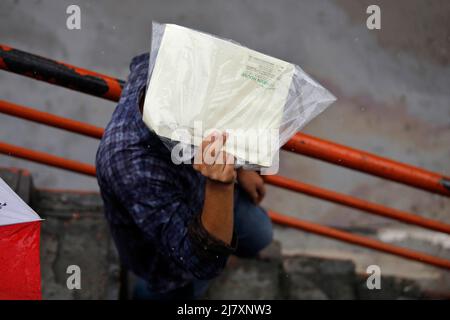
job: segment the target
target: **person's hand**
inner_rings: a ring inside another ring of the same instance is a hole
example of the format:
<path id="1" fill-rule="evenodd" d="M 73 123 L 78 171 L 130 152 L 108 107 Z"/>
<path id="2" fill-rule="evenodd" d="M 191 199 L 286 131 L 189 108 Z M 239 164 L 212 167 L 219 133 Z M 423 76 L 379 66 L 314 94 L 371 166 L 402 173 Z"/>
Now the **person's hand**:
<path id="1" fill-rule="evenodd" d="M 236 172 L 234 165 L 235 160 L 233 156 L 221 150 L 227 141 L 227 134 L 213 133 L 204 139 L 197 153 L 194 158 L 194 163 L 193 168 L 209 179 L 213 181 L 229 184 L 234 183 L 236 176 Z"/>
<path id="2" fill-rule="evenodd" d="M 263 178 L 256 172 L 249 170 L 239 169 L 237 173 L 237 177 L 238 181 L 241 186 L 247 193 L 255 204 L 259 204 L 263 199 L 265 195 L 265 187 Z"/>

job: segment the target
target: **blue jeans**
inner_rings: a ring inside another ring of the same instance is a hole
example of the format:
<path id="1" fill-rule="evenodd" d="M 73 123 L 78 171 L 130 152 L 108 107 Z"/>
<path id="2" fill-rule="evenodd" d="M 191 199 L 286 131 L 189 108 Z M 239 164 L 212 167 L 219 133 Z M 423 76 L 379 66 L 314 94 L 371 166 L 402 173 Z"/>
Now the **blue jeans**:
<path id="1" fill-rule="evenodd" d="M 238 186 L 235 191 L 234 210 L 234 226 L 238 240 L 235 255 L 239 257 L 250 257 L 255 256 L 272 241 L 273 234 L 271 221 L 264 209 L 254 204 L 246 193 Z M 162 293 L 153 292 L 149 289 L 145 280 L 139 278 L 134 288 L 133 299 L 140 300 L 178 300 L 187 299 L 189 300 L 201 298 L 208 288 L 209 281 L 197 279 L 187 285 L 168 292 Z"/>

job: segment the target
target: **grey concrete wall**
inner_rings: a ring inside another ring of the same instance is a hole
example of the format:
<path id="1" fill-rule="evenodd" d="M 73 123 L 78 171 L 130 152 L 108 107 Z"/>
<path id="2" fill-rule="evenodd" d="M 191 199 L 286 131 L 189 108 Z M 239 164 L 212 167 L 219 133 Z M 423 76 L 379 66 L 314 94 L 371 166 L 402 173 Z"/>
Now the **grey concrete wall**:
<path id="1" fill-rule="evenodd" d="M 0 5 L 0 42 L 14 47 L 122 78 L 126 78 L 130 57 L 149 49 L 151 21 L 172 22 L 234 39 L 252 48 L 298 64 L 317 78 L 337 96 L 339 101 L 305 128 L 304 132 L 450 175 L 450 2 L 443 0 L 358 1 L 354 0 L 320 1 L 307 0 L 259 1 L 217 0 L 161 1 L 117 1 L 59 0 L 23 1 L 1 0 Z M 281 173 L 300 180 L 444 221 L 450 222 L 450 201 L 445 198 L 295 155 L 283 153 L 281 157 Z M 100 126 L 107 124 L 114 107 L 112 103 L 0 71 L 0 98 Z M 342 227 L 359 227 L 380 228 L 396 234 L 404 228 L 401 224 L 270 187 L 265 205 L 284 213 Z M 93 163 L 98 142 L 43 126 L 0 115 L 0 139 L 8 142 L 86 162 Z M 0 166 L 28 167 L 39 187 L 56 188 L 98 189 L 94 179 L 0 155 Z M 382 30 L 370 32 L 365 25 L 367 5 L 376 3 L 382 7 Z M 66 30 L 66 6 L 77 3 L 82 9 L 82 31 Z M 298 232 L 291 230 L 276 230 L 285 250 L 298 250 L 304 243 Z M 365 251 L 368 255 L 362 265 L 388 260 L 394 271 L 402 260 L 374 256 Z M 316 252 L 334 247 L 311 236 L 311 248 L 323 244 Z M 441 238 L 437 247 L 448 253 L 448 238 Z M 421 241 L 431 244 L 436 234 L 428 233 Z M 348 246 L 341 246 L 336 251 L 350 250 Z M 412 232 L 405 237 L 415 237 Z"/>

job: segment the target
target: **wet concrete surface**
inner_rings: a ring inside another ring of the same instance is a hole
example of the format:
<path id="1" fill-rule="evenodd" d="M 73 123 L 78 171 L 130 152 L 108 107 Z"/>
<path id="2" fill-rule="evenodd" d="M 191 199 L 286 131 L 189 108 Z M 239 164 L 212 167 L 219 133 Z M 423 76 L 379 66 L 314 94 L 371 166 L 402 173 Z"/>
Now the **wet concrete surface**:
<path id="1" fill-rule="evenodd" d="M 303 130 L 307 133 L 449 175 L 450 141 L 450 2 L 442 0 L 422 1 L 358 1 L 354 0 L 322 1 L 296 0 L 251 2 L 247 1 L 128 1 L 125 7 L 121 1 L 76 1 L 82 9 L 82 30 L 72 31 L 66 29 L 66 7 L 74 1 L 17 1 L 8 0 L 0 2 L 0 40 L 7 45 L 121 78 L 126 79 L 130 57 L 149 49 L 151 21 L 171 22 L 199 29 L 238 41 L 250 47 L 300 65 L 324 84 L 338 97 L 338 101 Z M 449 223 L 450 199 L 282 151 L 280 174 L 296 179 Z M 366 228 L 376 233 L 380 230 L 393 230 L 399 234 L 409 233 L 402 241 L 416 248 L 448 256 L 448 237 L 439 242 L 433 241 L 437 234 L 431 232 L 419 241 L 413 239 L 415 230 L 399 223 L 275 188 L 270 186 L 264 205 L 286 214 L 344 228 Z M 0 98 L 100 126 L 106 126 L 114 107 L 113 103 L 0 71 Z M 0 114 L 0 138 L 6 142 L 90 163 L 94 162 L 97 141 Z M 283 243 L 283 250 L 291 252 L 298 250 L 331 253 L 355 259 L 360 270 L 371 264 L 379 264 L 387 272 L 402 270 L 411 274 L 440 277 L 443 273 L 432 268 L 424 268 L 384 254 L 377 254 L 292 230 L 277 227 L 275 236 Z M 0 165 L 26 168 L 32 173 L 37 187 L 91 190 L 98 189 L 95 179 L 0 155 Z M 370 31 L 365 26 L 367 4 L 379 4 L 382 11 L 382 30 Z"/>

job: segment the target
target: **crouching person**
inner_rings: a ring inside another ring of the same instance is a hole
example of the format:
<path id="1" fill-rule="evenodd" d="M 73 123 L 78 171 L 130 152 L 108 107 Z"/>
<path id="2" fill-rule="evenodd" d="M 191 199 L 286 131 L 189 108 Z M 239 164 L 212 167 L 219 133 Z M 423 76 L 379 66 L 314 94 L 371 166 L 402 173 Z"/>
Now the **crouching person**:
<path id="1" fill-rule="evenodd" d="M 220 274 L 230 254 L 245 257 L 254 256 L 272 241 L 272 225 L 266 212 L 258 205 L 265 195 L 264 182 L 257 172 L 234 169 L 234 157 L 220 151 L 226 140 L 226 134 L 216 134 L 205 139 L 193 165 L 189 164 L 176 165 L 172 162 L 170 152 L 163 144 L 157 135 L 147 128 L 142 120 L 143 99 L 148 72 L 148 53 L 132 59 L 131 71 L 120 100 L 106 129 L 98 150 L 96 159 L 97 177 L 104 203 L 106 217 L 123 265 L 137 275 L 139 280 L 134 290 L 134 299 L 200 299 L 207 289 L 209 280 Z"/>

